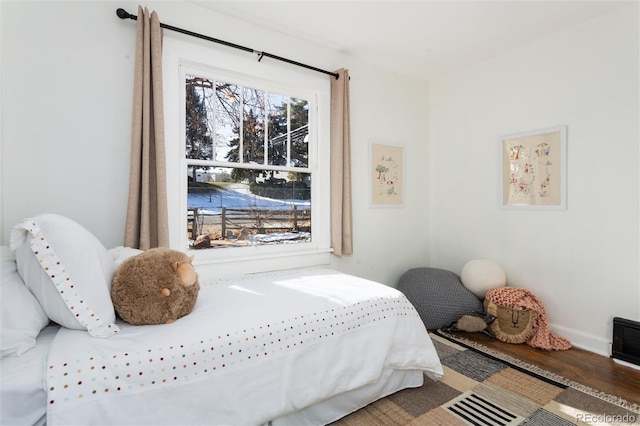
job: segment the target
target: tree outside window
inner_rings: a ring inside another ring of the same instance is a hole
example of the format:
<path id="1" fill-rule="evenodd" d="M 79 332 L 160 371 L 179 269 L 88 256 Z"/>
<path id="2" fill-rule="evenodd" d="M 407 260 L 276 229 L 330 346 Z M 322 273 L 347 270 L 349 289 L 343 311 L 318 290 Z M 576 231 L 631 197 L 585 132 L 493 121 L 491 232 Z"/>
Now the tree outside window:
<path id="1" fill-rule="evenodd" d="M 191 248 L 221 248 L 260 245 L 286 244 L 311 241 L 311 192 L 312 172 L 309 168 L 309 101 L 203 76 L 185 75 L 185 155 L 187 162 L 187 188 L 188 200 L 187 231 Z"/>

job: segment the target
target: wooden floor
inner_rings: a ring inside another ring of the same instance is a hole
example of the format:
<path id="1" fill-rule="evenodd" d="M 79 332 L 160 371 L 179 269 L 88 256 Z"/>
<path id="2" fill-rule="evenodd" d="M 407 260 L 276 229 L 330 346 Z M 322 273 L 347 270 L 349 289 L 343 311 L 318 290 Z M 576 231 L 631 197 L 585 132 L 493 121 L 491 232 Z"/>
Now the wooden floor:
<path id="1" fill-rule="evenodd" d="M 609 394 L 615 395 L 623 398 L 630 402 L 640 404 L 640 370 L 618 364 L 611 359 L 585 350 L 574 348 L 564 351 L 547 351 L 533 348 L 525 344 L 511 344 L 492 339 L 482 333 L 452 333 L 455 335 L 469 339 L 523 361 L 559 375 L 563 377 Z"/>

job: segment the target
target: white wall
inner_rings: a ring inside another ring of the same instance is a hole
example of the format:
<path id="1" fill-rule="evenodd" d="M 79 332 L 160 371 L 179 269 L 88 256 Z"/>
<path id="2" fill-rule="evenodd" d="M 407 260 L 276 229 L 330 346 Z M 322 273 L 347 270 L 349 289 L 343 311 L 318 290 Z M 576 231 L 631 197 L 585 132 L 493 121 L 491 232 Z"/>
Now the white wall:
<path id="1" fill-rule="evenodd" d="M 340 270 L 358 275 L 365 271 L 366 277 L 395 286 L 399 277 L 410 267 L 429 265 L 428 240 L 428 227 L 429 207 L 427 198 L 429 178 L 427 167 L 428 156 L 426 144 L 428 100 L 427 89 L 413 81 L 397 78 L 388 80 L 389 86 L 379 86 L 384 77 L 375 73 L 365 74 L 363 70 L 353 66 L 351 79 L 353 211 L 354 256 L 341 258 L 332 257 L 333 263 Z M 371 208 L 369 196 L 369 145 L 371 141 L 405 146 L 405 183 L 404 208 Z M 367 114 L 352 114 L 359 111 L 367 111 Z"/>
<path id="2" fill-rule="evenodd" d="M 509 285 L 531 289 L 543 301 L 554 331 L 571 339 L 575 344 L 608 355 L 614 315 L 640 321 L 639 232 L 639 125 L 638 8 L 636 4 L 526 46 L 430 84 L 430 169 L 431 175 L 429 240 L 432 265 L 459 272 L 467 260 L 478 258 L 494 258 L 505 268 Z M 558 125 L 568 125 L 568 209 L 560 211 L 505 210 L 498 207 L 498 136 Z"/>
<path id="3" fill-rule="evenodd" d="M 582 346 L 605 354 L 614 315 L 640 320 L 640 269 L 638 113 L 638 6 L 610 14 L 432 83 L 430 87 L 372 68 L 343 55 L 218 15 L 190 4 L 161 1 L 142 3 L 157 11 L 162 21 L 329 69 L 348 67 L 351 73 L 354 238 L 355 256 L 332 259 L 332 267 L 394 286 L 402 272 L 413 266 L 430 265 L 459 272 L 466 261 L 481 257 L 496 258 L 505 268 L 510 284 L 529 288 L 542 298 L 555 330 Z M 128 180 L 132 76 L 135 22 L 115 17 L 117 6 L 136 14 L 138 2 L 1 2 L 0 6 L 2 141 L 1 241 L 7 245 L 11 225 L 25 217 L 49 211 L 69 216 L 94 232 L 107 248 L 122 244 Z M 568 209 L 564 211 L 506 211 L 497 207 L 497 136 L 562 124 L 569 125 Z M 405 145 L 407 154 L 405 207 L 398 209 L 371 209 L 368 202 L 368 152 L 371 139 Z M 227 47 L 211 45 L 212 59 Z M 165 39 L 182 36 L 166 31 Z"/>
<path id="4" fill-rule="evenodd" d="M 90 230 L 109 248 L 122 244 L 128 185 L 130 125 L 135 21 L 118 19 L 114 12 L 119 6 L 136 15 L 138 2 L 129 1 L 113 2 L 23 2 L 1 1 L 0 5 L 2 68 L 2 191 L 1 240 L 7 245 L 11 226 L 22 218 L 47 212 L 69 216 Z M 428 264 L 427 227 L 427 177 L 425 171 L 427 128 L 426 86 L 367 66 L 338 53 L 228 18 L 187 3 L 159 1 L 141 3 L 158 12 L 162 22 L 332 70 L 341 67 L 350 68 L 351 77 L 355 256 L 333 260 L 333 267 L 393 285 L 408 267 Z M 406 190 L 406 206 L 401 209 L 370 209 L 368 205 L 368 144 L 371 138 L 404 144 L 407 148 L 409 177 Z M 211 60 L 235 54 L 239 61 L 256 60 L 246 53 L 165 31 L 165 44 L 175 46 L 175 40 L 188 40 L 210 49 Z M 265 58 L 260 65 L 290 67 Z M 168 129 L 175 129 L 175 123 L 168 123 Z M 166 121 L 178 119 L 167 115 Z"/>
<path id="5" fill-rule="evenodd" d="M 121 240 L 127 196 L 128 169 L 131 107 L 132 69 L 131 31 L 119 22 L 114 11 L 115 5 L 104 3 L 69 3 L 3 2 L 1 6 L 2 80 L 2 243 L 7 244 L 11 225 L 23 218 L 45 212 L 67 215 L 95 232 L 105 244 L 113 245 Z"/>

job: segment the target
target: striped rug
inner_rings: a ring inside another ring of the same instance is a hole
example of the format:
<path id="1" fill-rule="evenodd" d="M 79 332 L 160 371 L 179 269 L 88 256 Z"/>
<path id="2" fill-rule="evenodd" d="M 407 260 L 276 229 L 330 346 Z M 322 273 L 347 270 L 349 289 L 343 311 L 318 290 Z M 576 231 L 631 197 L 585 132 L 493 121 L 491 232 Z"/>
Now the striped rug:
<path id="1" fill-rule="evenodd" d="M 431 334 L 445 372 L 444 377 L 436 383 L 426 378 L 422 387 L 403 390 L 373 403 L 337 421 L 332 425 L 339 426 L 451 425 L 498 426 L 518 425 L 547 426 L 582 425 L 640 425 L 640 407 L 615 397 L 591 390 L 535 367 L 520 363 L 514 359 L 481 350 L 477 347 L 457 344 L 445 335 Z"/>

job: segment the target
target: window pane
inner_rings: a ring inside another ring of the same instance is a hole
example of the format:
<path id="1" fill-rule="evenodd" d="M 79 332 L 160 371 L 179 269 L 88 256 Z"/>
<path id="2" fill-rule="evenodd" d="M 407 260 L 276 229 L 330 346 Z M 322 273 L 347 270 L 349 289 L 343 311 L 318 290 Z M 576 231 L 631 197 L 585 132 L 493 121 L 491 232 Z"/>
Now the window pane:
<path id="1" fill-rule="evenodd" d="M 213 86 L 211 81 L 204 78 L 192 76 L 186 76 L 186 113 L 185 117 L 186 139 L 185 152 L 186 158 L 202 160 L 211 160 L 213 155 L 213 139 L 210 124 L 210 104 L 213 92 L 212 88 Z"/>
<path id="2" fill-rule="evenodd" d="M 186 227 L 191 248 L 213 248 L 303 242 L 311 241 L 311 203 L 310 199 L 311 175 L 306 173 L 282 172 L 225 168 L 208 168 L 188 167 L 188 217 Z"/>
<path id="3" fill-rule="evenodd" d="M 290 121 L 291 135 L 291 156 L 290 165 L 296 167 L 308 167 L 308 159 L 309 155 L 308 148 L 309 122 L 309 104 L 307 100 L 293 98 L 291 101 L 291 117 Z"/>
<path id="4" fill-rule="evenodd" d="M 239 142 L 240 108 L 240 87 L 236 85 L 216 80 L 215 125 L 216 145 L 215 160 L 220 161 L 224 161 L 239 162 Z"/>
<path id="5" fill-rule="evenodd" d="M 287 165 L 287 160 L 289 141 L 288 120 L 289 98 L 270 93 L 268 96 L 268 107 L 269 111 L 268 122 L 268 165 Z"/>
<path id="6" fill-rule="evenodd" d="M 265 107 L 264 103 L 265 99 L 264 92 L 256 89 L 243 88 L 243 124 L 241 140 L 242 140 L 243 158 L 244 162 L 253 162 L 259 164 L 264 164 L 265 119 Z"/>

